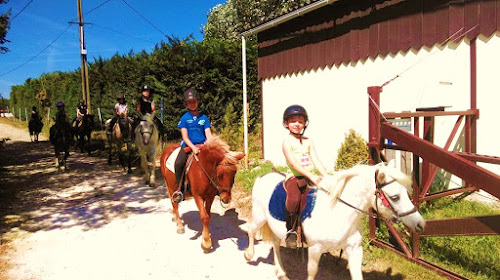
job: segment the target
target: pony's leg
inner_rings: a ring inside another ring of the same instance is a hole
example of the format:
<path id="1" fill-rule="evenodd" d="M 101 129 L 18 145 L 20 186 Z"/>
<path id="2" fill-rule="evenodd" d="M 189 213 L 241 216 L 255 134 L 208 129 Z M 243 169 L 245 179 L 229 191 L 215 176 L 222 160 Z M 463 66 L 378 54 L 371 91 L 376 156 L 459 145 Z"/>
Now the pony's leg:
<path id="1" fill-rule="evenodd" d="M 127 144 L 126 143 L 128 157 L 127 160 L 127 173 L 130 174 L 132 173 L 131 163 L 132 153 L 131 148 L 131 144 L 130 142 L 126 142 Z"/>
<path id="2" fill-rule="evenodd" d="M 289 280 L 283 267 L 283 265 L 280 252 L 280 239 L 275 235 L 273 235 L 273 239 L 272 240 L 274 256 L 275 264 L 275 271 L 276 275 L 279 280 Z"/>
<path id="3" fill-rule="evenodd" d="M 147 154 L 145 151 L 140 152 L 141 169 L 143 170 L 144 174 L 145 183 L 148 184 L 150 183 L 150 177 L 148 165 Z"/>
<path id="4" fill-rule="evenodd" d="M 202 230 L 202 242 L 201 246 L 204 251 L 204 252 L 208 252 L 211 248 L 212 246 L 212 241 L 211 241 L 209 225 L 210 225 L 210 209 L 214 198 L 212 198 L 204 202 L 202 198 L 198 196 L 195 196 L 194 198 L 198 208 L 203 229 Z"/>
<path id="5" fill-rule="evenodd" d="M 363 252 L 361 244 L 361 239 L 362 237 L 360 232 L 358 232 L 349 238 L 347 246 L 345 250 L 347 256 L 350 274 L 352 280 L 362 280 L 363 278 L 361 269 L 362 265 Z"/>
<path id="6" fill-rule="evenodd" d="M 156 186 L 155 181 L 155 164 L 156 166 L 155 158 L 155 154 L 156 153 L 152 152 L 151 157 L 151 163 L 152 165 L 150 171 L 150 182 L 149 186 L 153 188 Z"/>
<path id="7" fill-rule="evenodd" d="M 173 215 L 174 216 L 172 220 L 177 223 L 177 232 L 178 234 L 182 234 L 185 232 L 184 225 L 180 217 L 178 209 L 179 205 L 178 203 L 171 201 L 173 207 L 172 211 Z M 173 190 L 172 193 L 169 193 L 169 197 L 172 197 Z"/>
<path id="8" fill-rule="evenodd" d="M 252 218 L 250 222 L 248 224 L 248 235 L 249 243 L 247 248 L 244 253 L 245 259 L 248 261 L 250 261 L 254 255 L 254 245 L 255 235 L 260 228 L 265 225 L 267 221 L 266 218 L 265 213 L 262 208 L 255 204 L 254 203 L 252 210 Z"/>
<path id="9" fill-rule="evenodd" d="M 307 264 L 308 275 L 307 280 L 314 280 L 315 277 L 318 271 L 318 267 L 320 259 L 322 253 L 321 249 L 319 245 L 315 245 L 317 246 L 312 246 L 308 248 L 308 266 Z"/>

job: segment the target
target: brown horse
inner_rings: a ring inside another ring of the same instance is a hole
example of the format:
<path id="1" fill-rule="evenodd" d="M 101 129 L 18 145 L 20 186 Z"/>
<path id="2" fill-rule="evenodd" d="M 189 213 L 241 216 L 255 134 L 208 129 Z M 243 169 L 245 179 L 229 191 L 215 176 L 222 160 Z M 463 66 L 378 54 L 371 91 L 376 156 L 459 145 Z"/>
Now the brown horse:
<path id="1" fill-rule="evenodd" d="M 206 253 L 211 249 L 212 245 L 209 228 L 211 212 L 211 206 L 217 193 L 222 203 L 228 204 L 231 199 L 231 190 L 237 169 L 237 163 L 244 157 L 243 153 L 230 152 L 228 145 L 217 136 L 212 136 L 201 148 L 199 153 L 187 172 L 186 177 L 190 184 L 190 192 L 195 201 L 198 208 L 203 228 L 202 233 L 202 248 Z M 166 163 L 170 155 L 180 145 L 174 144 L 166 147 L 163 151 L 160 164 L 162 174 L 164 178 L 169 196 L 172 198 L 172 194 L 177 190 L 175 174 L 167 168 Z M 178 204 L 171 200 L 173 207 L 174 220 L 177 224 L 177 233 L 184 233 L 184 226 L 179 216 L 178 208 Z"/>

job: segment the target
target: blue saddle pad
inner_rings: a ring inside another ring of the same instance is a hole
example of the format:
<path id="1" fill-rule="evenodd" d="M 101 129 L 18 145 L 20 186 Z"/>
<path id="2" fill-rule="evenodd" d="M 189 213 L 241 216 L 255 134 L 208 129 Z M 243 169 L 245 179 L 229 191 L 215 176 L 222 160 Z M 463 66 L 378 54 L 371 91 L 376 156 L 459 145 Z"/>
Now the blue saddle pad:
<path id="1" fill-rule="evenodd" d="M 286 199 L 286 192 L 283 186 L 284 181 L 281 181 L 275 188 L 271 197 L 269 204 L 269 210 L 272 217 L 276 219 L 281 221 L 285 221 L 286 211 L 285 203 Z M 302 220 L 305 220 L 306 218 L 311 217 L 311 213 L 314 208 L 317 193 L 317 189 L 311 189 L 306 197 L 306 205 L 304 209 L 301 213 Z"/>

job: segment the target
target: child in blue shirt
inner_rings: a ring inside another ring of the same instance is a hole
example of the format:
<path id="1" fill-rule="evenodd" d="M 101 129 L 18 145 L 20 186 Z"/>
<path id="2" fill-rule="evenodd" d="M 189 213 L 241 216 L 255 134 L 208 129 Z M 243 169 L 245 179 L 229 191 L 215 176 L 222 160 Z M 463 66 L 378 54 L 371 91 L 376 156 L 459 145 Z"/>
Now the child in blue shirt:
<path id="1" fill-rule="evenodd" d="M 198 92 L 192 87 L 184 92 L 184 101 L 188 110 L 181 118 L 178 125 L 180 129 L 182 139 L 181 144 L 181 149 L 175 163 L 176 186 L 178 186 L 181 181 L 187 159 L 187 154 L 184 148 L 189 147 L 194 154 L 199 154 L 199 149 L 196 145 L 202 144 L 206 142 L 206 140 L 212 137 L 211 129 L 211 125 L 208 117 L 199 110 L 200 96 Z M 173 201 L 178 203 L 182 200 L 182 196 L 174 192 Z"/>

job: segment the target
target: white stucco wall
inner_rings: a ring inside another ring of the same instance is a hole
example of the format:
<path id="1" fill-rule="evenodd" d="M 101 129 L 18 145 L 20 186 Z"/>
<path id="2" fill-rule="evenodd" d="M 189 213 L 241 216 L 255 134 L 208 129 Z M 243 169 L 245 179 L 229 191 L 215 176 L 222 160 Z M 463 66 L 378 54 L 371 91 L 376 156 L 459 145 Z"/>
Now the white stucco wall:
<path id="1" fill-rule="evenodd" d="M 302 73 L 266 79 L 262 82 L 263 106 L 264 158 L 280 165 L 285 163 L 281 147 L 281 140 L 287 131 L 282 126 L 282 114 L 286 107 L 293 104 L 299 104 L 305 107 L 309 114 L 310 124 L 305 134 L 314 140 L 320 158 L 327 168 L 333 168 L 339 147 L 349 129 L 354 129 L 366 139 L 368 138 L 368 103 L 367 86 L 380 86 L 398 75 L 398 77 L 383 88 L 381 96 L 381 111 L 386 112 L 414 111 L 420 107 L 451 106 L 445 109 L 451 111 L 465 110 L 470 108 L 470 47 L 467 41 L 441 48 L 423 49 L 417 52 L 412 51 L 340 66 Z M 498 81 L 498 68 L 500 64 L 500 39 L 498 35 L 477 42 L 478 92 L 478 107 L 480 111 L 480 118 L 478 122 L 478 153 L 483 154 L 500 156 L 496 130 L 500 114 L 500 85 Z M 452 117 L 440 117 L 436 118 L 435 144 L 443 147 L 458 117 Z M 488 164 L 482 165 L 495 172 L 500 173 L 498 166 Z"/>

